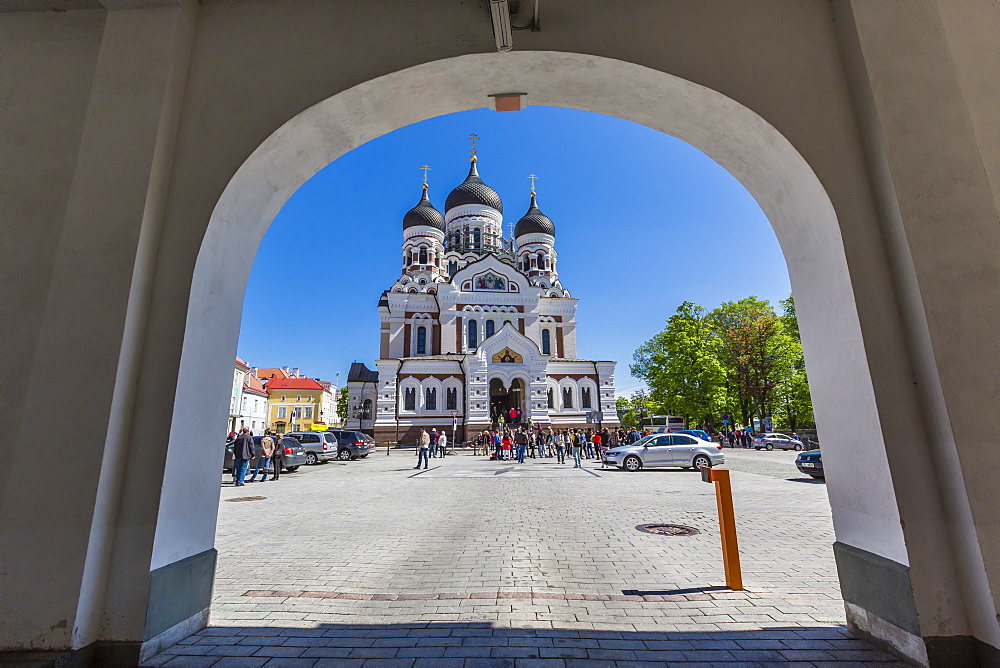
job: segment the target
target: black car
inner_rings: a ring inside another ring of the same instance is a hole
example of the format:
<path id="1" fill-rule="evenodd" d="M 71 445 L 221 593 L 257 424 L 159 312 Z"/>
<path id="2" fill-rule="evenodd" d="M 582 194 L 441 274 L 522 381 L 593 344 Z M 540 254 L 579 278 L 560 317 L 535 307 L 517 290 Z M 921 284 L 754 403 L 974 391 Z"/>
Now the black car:
<path id="1" fill-rule="evenodd" d="M 292 437 L 284 436 L 278 445 L 283 448 L 282 463 L 283 471 L 293 472 L 306 462 L 306 453 L 300 442 Z M 233 440 L 225 445 L 224 471 L 229 472 L 233 469 L 234 463 Z M 255 450 L 259 451 L 262 436 L 253 436 Z M 252 471 L 256 463 L 256 456 L 250 462 L 249 470 Z"/>
<path id="2" fill-rule="evenodd" d="M 345 460 L 350 459 L 352 460 L 367 457 L 375 448 L 375 442 L 372 437 L 359 431 L 343 430 L 330 430 L 328 433 L 332 434 L 338 441 L 338 459 Z"/>
<path id="3" fill-rule="evenodd" d="M 821 452 L 817 450 L 799 452 L 795 462 L 799 471 L 814 478 L 825 478 L 821 456 Z"/>

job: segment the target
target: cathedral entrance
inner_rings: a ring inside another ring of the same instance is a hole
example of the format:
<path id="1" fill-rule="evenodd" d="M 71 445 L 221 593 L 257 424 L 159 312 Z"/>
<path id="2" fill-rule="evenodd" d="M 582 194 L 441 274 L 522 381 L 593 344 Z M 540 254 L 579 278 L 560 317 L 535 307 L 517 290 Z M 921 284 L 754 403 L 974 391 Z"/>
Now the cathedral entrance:
<path id="1" fill-rule="evenodd" d="M 503 415 L 503 421 L 508 424 L 514 422 L 509 414 L 512 408 L 519 408 L 522 412 L 521 422 L 524 422 L 524 382 L 520 379 L 513 379 L 509 388 L 505 387 L 502 380 L 495 378 L 490 381 L 490 417 L 493 424 L 499 423 L 499 418 Z"/>

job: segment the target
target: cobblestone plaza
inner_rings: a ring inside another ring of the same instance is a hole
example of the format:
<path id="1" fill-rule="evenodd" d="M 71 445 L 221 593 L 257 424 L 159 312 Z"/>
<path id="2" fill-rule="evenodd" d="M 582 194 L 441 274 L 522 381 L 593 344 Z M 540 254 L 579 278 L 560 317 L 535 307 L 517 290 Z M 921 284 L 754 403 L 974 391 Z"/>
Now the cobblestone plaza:
<path id="1" fill-rule="evenodd" d="M 894 660 L 847 634 L 831 546 L 834 539 L 825 485 L 796 472 L 791 452 L 726 451 L 733 482 L 746 592 L 725 590 L 713 486 L 692 471 L 665 469 L 628 473 L 589 463 L 582 471 L 546 458 L 518 465 L 463 453 L 433 460 L 431 469 L 415 471 L 411 454 L 380 450 L 365 460 L 307 468 L 273 483 L 222 488 L 218 534 L 219 564 L 210 627 L 150 661 L 148 665 L 362 665 L 628 665 L 700 662 L 794 663 L 819 666 L 826 662 L 870 663 Z M 674 522 L 700 530 L 693 536 L 662 536 L 638 532 L 637 524 Z"/>

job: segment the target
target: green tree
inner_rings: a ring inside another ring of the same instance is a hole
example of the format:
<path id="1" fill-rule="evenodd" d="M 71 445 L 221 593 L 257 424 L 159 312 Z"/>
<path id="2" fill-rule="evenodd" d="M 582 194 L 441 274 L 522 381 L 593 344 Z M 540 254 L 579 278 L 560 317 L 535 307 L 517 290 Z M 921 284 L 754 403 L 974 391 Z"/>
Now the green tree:
<path id="1" fill-rule="evenodd" d="M 720 359 L 726 368 L 729 387 L 735 398 L 741 420 L 749 426 L 754 419 L 772 416 L 778 387 L 787 377 L 787 371 L 793 360 L 793 337 L 786 332 L 783 324 L 767 301 L 752 296 L 735 302 L 725 302 L 709 314 L 708 318 L 720 342 Z"/>
<path id="2" fill-rule="evenodd" d="M 349 390 L 347 386 L 343 386 L 340 390 L 337 402 L 337 411 L 342 423 L 346 423 L 348 417 L 349 405 Z"/>
<path id="3" fill-rule="evenodd" d="M 800 338 L 793 296 L 787 298 L 779 302 L 782 308 L 781 320 L 786 332 L 793 340 L 790 348 L 791 362 L 784 379 L 777 391 L 776 417 L 779 424 L 793 432 L 803 428 L 815 428 L 813 409 Z"/>
<path id="4" fill-rule="evenodd" d="M 632 375 L 644 379 L 650 389 L 651 399 L 669 414 L 683 416 L 688 420 L 714 428 L 716 415 L 725 411 L 729 404 L 726 391 L 726 372 L 720 360 L 720 341 L 706 319 L 705 308 L 686 300 L 669 319 L 666 328 L 635 351 L 630 369 Z"/>

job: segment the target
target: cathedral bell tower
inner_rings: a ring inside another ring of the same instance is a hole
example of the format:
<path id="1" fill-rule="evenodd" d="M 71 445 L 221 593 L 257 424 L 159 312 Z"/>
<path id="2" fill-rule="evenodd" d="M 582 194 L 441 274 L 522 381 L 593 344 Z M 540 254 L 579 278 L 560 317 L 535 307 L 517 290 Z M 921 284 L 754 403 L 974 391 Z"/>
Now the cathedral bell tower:
<path id="1" fill-rule="evenodd" d="M 515 253 L 518 269 L 528 277 L 531 284 L 546 288 L 552 287 L 558 283 L 558 276 L 556 268 L 555 235 L 555 226 L 551 219 L 541 212 L 537 205 L 535 189 L 533 184 L 529 208 L 515 226 L 514 231 L 517 246 Z"/>
<path id="2" fill-rule="evenodd" d="M 428 279 L 432 281 L 435 277 L 444 274 L 444 235 L 445 225 L 444 216 L 430 203 L 426 173 L 429 168 L 424 166 L 425 173 L 421 200 L 403 216 L 403 236 L 402 271 L 403 275 L 413 277 L 419 274 L 426 274 Z"/>

